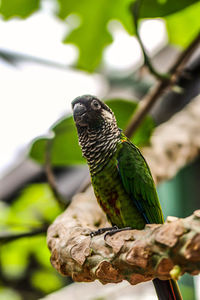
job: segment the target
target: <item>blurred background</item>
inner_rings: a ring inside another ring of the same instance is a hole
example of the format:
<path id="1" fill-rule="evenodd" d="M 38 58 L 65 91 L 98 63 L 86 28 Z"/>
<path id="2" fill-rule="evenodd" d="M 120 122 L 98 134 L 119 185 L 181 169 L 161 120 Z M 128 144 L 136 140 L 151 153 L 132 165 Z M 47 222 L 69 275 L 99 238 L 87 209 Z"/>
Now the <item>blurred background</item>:
<path id="1" fill-rule="evenodd" d="M 131 0 L 111 1 L 76 0 L 72 2 L 67 0 L 0 0 L 0 90 L 1 94 L 0 125 L 1 146 L 0 151 L 0 300 L 40 299 L 66 286 L 66 288 L 46 298 L 49 299 L 84 299 L 103 299 L 149 299 L 156 299 L 150 282 L 131 288 L 128 284 L 102 286 L 98 283 L 86 284 L 74 284 L 70 278 L 61 277 L 50 265 L 50 254 L 46 244 L 45 234 L 48 226 L 63 209 L 46 177 L 45 166 L 53 170 L 60 201 L 67 204 L 83 183 L 88 171 L 79 148 L 75 129 L 71 115 L 71 101 L 76 97 L 83 94 L 93 94 L 106 100 L 114 111 L 120 123 L 120 127 L 125 128 L 129 119 L 140 101 L 156 83 L 158 79 L 145 66 L 144 53 L 158 73 L 165 74 L 175 63 L 179 54 L 186 50 L 199 37 L 200 23 L 200 1 L 190 0 L 175 1 L 169 0 L 141 0 L 137 23 L 138 27 L 134 25 L 133 14 L 130 9 Z M 133 141 L 140 147 L 149 144 L 150 137 L 155 127 L 168 120 L 200 93 L 200 46 L 197 45 L 178 80 L 175 88 L 164 94 L 157 102 L 133 137 Z M 192 163 L 186 166 L 172 179 L 159 185 L 158 191 L 165 216 L 170 215 L 186 217 L 199 207 L 199 193 L 200 157 Z M 195 280 L 189 275 L 184 275 L 180 282 L 184 299 L 200 299 L 200 281 L 196 275 Z M 141 42 L 144 48 L 145 54 L 141 48 Z"/>

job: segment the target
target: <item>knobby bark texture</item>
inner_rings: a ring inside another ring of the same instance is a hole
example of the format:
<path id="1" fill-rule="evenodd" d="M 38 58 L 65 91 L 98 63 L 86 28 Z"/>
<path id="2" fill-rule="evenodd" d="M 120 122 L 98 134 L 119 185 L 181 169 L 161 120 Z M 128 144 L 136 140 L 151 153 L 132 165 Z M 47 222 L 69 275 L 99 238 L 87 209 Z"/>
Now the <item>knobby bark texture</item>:
<path id="1" fill-rule="evenodd" d="M 195 275 L 200 272 L 200 211 L 196 211 L 193 215 L 185 219 L 180 219 L 169 217 L 165 225 L 147 225 L 143 231 L 133 230 L 126 231 L 109 236 L 104 239 L 104 234 L 90 238 L 90 232 L 109 225 L 104 214 L 97 204 L 93 191 L 90 187 L 86 192 L 76 195 L 67 210 L 57 218 L 49 228 L 47 236 L 49 248 L 51 252 L 51 263 L 61 274 L 70 276 L 76 281 L 92 281 L 98 278 L 102 283 L 115 282 L 126 280 L 133 284 L 150 280 L 156 277 L 163 279 L 172 277 L 177 278 L 185 272 Z M 200 152 L 200 95 L 186 107 L 167 122 L 157 128 L 151 140 L 151 146 L 142 150 L 149 164 L 156 182 L 173 177 L 181 167 L 194 159 Z"/>
<path id="2" fill-rule="evenodd" d="M 91 228 L 95 229 L 95 226 L 100 220 L 102 224 L 101 214 L 96 210 L 96 206 L 86 199 L 91 196 L 79 194 L 65 213 L 61 215 L 49 229 L 48 234 L 48 244 L 52 253 L 51 260 L 52 264 L 61 274 L 70 276 L 76 281 L 82 281 L 89 282 L 97 279 L 104 283 L 117 283 L 127 279 L 132 285 L 142 282 L 151 280 L 156 277 L 161 279 L 176 278 L 187 272 L 193 275 L 200 273 L 200 210 L 194 212 L 192 216 L 184 219 L 178 219 L 174 217 L 169 217 L 165 224 L 161 225 L 155 224 L 146 226 L 144 230 L 134 230 L 122 231 L 111 236 L 107 235 L 105 239 L 103 234 L 98 236 L 90 237 Z"/>

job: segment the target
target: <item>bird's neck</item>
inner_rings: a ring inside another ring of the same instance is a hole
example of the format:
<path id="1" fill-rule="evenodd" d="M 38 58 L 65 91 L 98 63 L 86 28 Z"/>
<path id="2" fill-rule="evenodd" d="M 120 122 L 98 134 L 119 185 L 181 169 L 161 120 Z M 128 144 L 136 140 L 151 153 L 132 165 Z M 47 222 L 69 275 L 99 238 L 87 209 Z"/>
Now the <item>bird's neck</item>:
<path id="1" fill-rule="evenodd" d="M 97 129 L 93 129 L 89 128 L 79 133 L 79 143 L 82 149 L 83 156 L 86 158 L 89 166 L 91 175 L 94 175 L 102 170 L 109 160 L 115 153 L 117 150 L 117 146 L 120 142 L 120 130 L 117 126 L 117 124 L 107 123 L 105 122 L 101 128 Z"/>

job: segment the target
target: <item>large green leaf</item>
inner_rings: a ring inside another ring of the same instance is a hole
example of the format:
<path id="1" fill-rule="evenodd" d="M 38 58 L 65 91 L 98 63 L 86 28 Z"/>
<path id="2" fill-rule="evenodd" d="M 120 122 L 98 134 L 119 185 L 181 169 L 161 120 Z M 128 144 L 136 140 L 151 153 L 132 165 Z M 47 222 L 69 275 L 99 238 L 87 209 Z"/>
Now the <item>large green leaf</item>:
<path id="1" fill-rule="evenodd" d="M 197 3 L 175 14 L 169 16 L 164 20 L 166 20 L 166 24 L 169 36 L 169 39 L 170 43 L 178 45 L 185 47 L 187 47 L 192 40 L 200 31 L 200 2 Z"/>
<path id="2" fill-rule="evenodd" d="M 164 17 L 168 15 L 173 14 L 191 5 L 196 2 L 199 2 L 199 0 L 176 0 L 178 1 L 172 0 L 143 0 L 142 3 L 140 11 L 140 17 L 143 18 L 151 18 Z"/>
<path id="3" fill-rule="evenodd" d="M 131 17 L 129 10 L 129 6 L 132 0 L 100 0 L 96 1 L 92 0 L 80 0 L 72 1 L 58 0 L 60 4 L 59 16 L 64 19 L 71 14 L 75 14 L 79 16 L 81 20 L 80 26 L 72 31 L 65 39 L 64 42 L 69 43 L 75 44 L 79 49 L 79 57 L 77 67 L 89 71 L 94 71 L 99 64 L 101 60 L 102 53 L 105 46 L 112 42 L 112 38 L 107 28 L 108 22 L 111 20 L 116 19 L 120 21 L 125 27 L 129 33 L 133 33 L 133 29 Z"/>
<path id="4" fill-rule="evenodd" d="M 12 17 L 19 17 L 23 18 L 27 17 L 39 8 L 39 6 L 40 0 L 1 0 L 0 3 L 0 14 L 6 19 L 8 19 Z"/>
<path id="5" fill-rule="evenodd" d="M 48 144 L 50 141 L 51 145 L 51 163 L 55 166 L 60 166 L 78 164 L 84 163 L 85 161 L 82 156 L 80 148 L 78 144 L 78 139 L 76 130 L 74 122 L 72 117 L 68 116 L 51 128 L 55 136 L 49 141 L 48 138 L 37 138 L 32 145 L 30 152 L 30 157 L 36 161 L 40 163 L 44 164 L 45 160 L 45 155 Z M 129 119 L 136 108 L 137 107 L 137 103 L 131 101 L 127 101 L 120 99 L 114 99 L 105 101 L 111 108 L 114 112 L 118 121 L 119 128 L 125 129 Z M 137 131 L 134 136 L 133 140 L 136 145 L 141 146 L 148 142 L 154 126 L 153 120 L 149 117 L 146 117 L 143 123 Z"/>
<path id="6" fill-rule="evenodd" d="M 77 67 L 86 71 L 93 72 L 100 64 L 104 48 L 112 42 L 112 37 L 108 30 L 108 23 L 112 20 L 117 20 L 121 22 L 129 34 L 134 34 L 134 28 L 131 13 L 129 8 L 131 3 L 136 0 L 100 0 L 96 1 L 92 0 L 76 0 L 72 1 L 60 0 L 56 0 L 59 4 L 59 10 L 58 14 L 60 18 L 64 20 L 70 15 L 77 15 L 80 19 L 80 25 L 77 27 L 73 27 L 63 42 L 75 44 L 79 50 L 79 55 L 77 63 Z M 142 3 L 140 13 L 140 17 L 143 18 L 165 17 L 180 11 L 198 1 L 199 0 L 181 0 L 177 1 L 171 0 L 143 0 Z M 35 11 L 39 9 L 40 0 L 0 0 L 0 14 L 6 19 L 13 17 L 19 17 L 23 18 L 27 17 Z M 187 21 L 183 25 L 189 27 Z M 174 27 L 172 23 L 173 30 L 174 32 Z"/>
<path id="7" fill-rule="evenodd" d="M 67 117 L 58 122 L 55 126 L 53 126 L 51 130 L 54 132 L 54 136 L 51 141 L 47 138 L 39 138 L 35 140 L 31 147 L 30 154 L 31 158 L 32 158 L 38 162 L 44 164 L 45 162 L 45 157 L 47 148 L 50 141 L 51 143 L 51 163 L 56 166 L 69 165 L 84 163 L 85 161 L 82 156 L 81 150 L 78 144 L 78 141 L 76 129 L 72 116 L 67 116 Z"/>
<path id="8" fill-rule="evenodd" d="M 134 30 L 131 13 L 129 7 L 133 0 L 100 0 L 96 1 L 92 0 L 80 0 L 72 1 L 58 0 L 60 5 L 59 16 L 63 19 L 72 14 L 77 15 L 80 19 L 80 25 L 72 30 L 70 34 L 65 38 L 64 42 L 75 44 L 79 50 L 79 56 L 77 64 L 77 67 L 84 70 L 92 72 L 99 66 L 104 48 L 112 42 L 112 38 L 107 28 L 109 20 L 117 20 L 121 22 L 129 33 L 133 35 Z M 196 0 L 183 0 L 179 1 L 169 0 L 143 0 L 141 5 L 140 16 L 142 18 L 146 18 L 163 17 L 179 11 L 198 1 Z"/>

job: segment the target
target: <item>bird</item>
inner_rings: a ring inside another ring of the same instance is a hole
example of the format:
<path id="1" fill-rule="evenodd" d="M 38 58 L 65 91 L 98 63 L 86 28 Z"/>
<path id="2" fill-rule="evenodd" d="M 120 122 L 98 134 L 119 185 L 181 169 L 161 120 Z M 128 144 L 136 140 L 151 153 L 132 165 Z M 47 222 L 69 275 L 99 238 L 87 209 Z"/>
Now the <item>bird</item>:
<path id="1" fill-rule="evenodd" d="M 116 231 L 128 228 L 141 230 L 148 224 L 156 223 L 160 224 L 164 223 L 164 220 L 154 181 L 149 167 L 145 159 L 138 148 L 129 140 L 118 126 L 115 116 L 111 109 L 103 102 L 95 96 L 89 95 L 84 95 L 75 98 L 72 102 L 72 108 L 74 121 L 77 129 L 78 137 L 83 156 L 87 161 L 89 168 L 92 184 L 97 201 L 105 213 L 109 222 L 111 223 L 114 229 L 113 233 Z M 182 299 L 177 282 L 173 279 L 167 280 L 162 280 L 155 278 L 153 283 L 159 300 L 178 300 Z"/>

